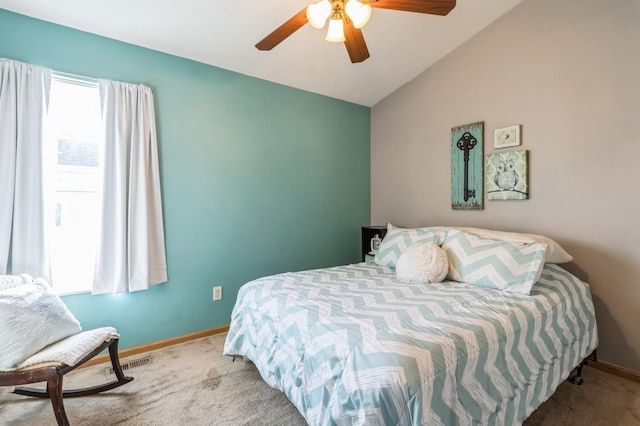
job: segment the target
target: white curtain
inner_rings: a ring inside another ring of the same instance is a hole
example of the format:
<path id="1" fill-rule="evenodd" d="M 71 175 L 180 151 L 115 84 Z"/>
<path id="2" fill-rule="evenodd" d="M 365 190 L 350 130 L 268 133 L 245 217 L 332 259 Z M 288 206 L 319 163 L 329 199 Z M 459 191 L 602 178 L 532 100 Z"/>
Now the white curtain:
<path id="1" fill-rule="evenodd" d="M 25 273 L 51 280 L 47 224 L 51 213 L 45 207 L 44 151 L 45 125 L 48 107 L 51 77 L 51 70 L 7 59 L 0 58 L 0 275 Z"/>
<path id="2" fill-rule="evenodd" d="M 167 281 L 167 275 L 155 120 L 152 89 L 144 86 L 104 80 L 100 80 L 100 94 L 104 134 L 103 191 L 99 240 L 93 289 L 94 294 L 117 293 L 147 289 L 151 285 Z"/>

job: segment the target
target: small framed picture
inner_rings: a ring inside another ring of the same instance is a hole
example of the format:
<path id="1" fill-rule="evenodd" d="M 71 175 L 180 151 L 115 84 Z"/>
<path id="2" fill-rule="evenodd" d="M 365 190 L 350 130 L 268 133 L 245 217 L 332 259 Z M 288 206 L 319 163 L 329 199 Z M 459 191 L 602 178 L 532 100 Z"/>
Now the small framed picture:
<path id="1" fill-rule="evenodd" d="M 494 130 L 494 148 L 504 148 L 508 147 L 517 146 L 521 144 L 520 136 L 521 132 L 521 125 L 508 126 L 510 127 L 499 128 Z"/>

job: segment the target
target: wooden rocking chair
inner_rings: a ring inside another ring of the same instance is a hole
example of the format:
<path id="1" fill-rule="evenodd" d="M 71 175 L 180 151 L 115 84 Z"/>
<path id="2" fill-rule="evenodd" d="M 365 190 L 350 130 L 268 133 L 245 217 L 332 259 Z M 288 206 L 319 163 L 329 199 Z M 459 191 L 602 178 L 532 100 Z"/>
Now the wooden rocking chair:
<path id="1" fill-rule="evenodd" d="M 133 377 L 125 377 L 118 358 L 118 343 L 119 339 L 115 329 L 110 326 L 97 329 L 85 331 L 69 337 L 53 344 L 28 359 L 24 364 L 33 364 L 16 370 L 0 372 L 0 386 L 17 386 L 40 382 L 46 382 L 46 389 L 38 389 L 26 387 L 16 387 L 14 393 L 23 395 L 50 399 L 57 422 L 62 426 L 68 426 L 69 422 L 64 408 L 63 399 L 91 395 L 119 387 L 133 380 Z M 116 379 L 110 382 L 100 385 L 81 389 L 63 390 L 63 376 L 89 360 L 108 348 L 111 362 Z M 59 355 L 67 349 L 74 352 L 73 359 L 80 359 L 70 365 L 56 359 L 61 358 L 68 361 L 69 357 Z"/>

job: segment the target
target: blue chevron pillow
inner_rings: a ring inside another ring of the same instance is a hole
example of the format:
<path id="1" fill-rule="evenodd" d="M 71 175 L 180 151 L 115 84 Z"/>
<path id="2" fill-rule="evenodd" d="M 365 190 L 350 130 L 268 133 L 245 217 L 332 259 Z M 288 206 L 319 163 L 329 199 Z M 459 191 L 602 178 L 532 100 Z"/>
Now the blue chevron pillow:
<path id="1" fill-rule="evenodd" d="M 387 227 L 387 233 L 375 255 L 374 262 L 379 265 L 395 268 L 398 260 L 402 253 L 411 245 L 418 242 L 425 243 L 434 243 L 439 246 L 441 245 L 446 233 L 442 230 L 430 228 L 413 228 L 413 229 L 397 227 L 389 223 Z"/>
<path id="2" fill-rule="evenodd" d="M 531 242 L 509 242 L 489 239 L 470 234 L 457 230 L 450 230 L 442 246 L 449 258 L 449 272 L 446 278 L 454 281 L 470 283 L 477 286 L 525 294 L 529 294 L 532 287 L 539 279 L 544 263 L 547 245 L 543 243 Z"/>

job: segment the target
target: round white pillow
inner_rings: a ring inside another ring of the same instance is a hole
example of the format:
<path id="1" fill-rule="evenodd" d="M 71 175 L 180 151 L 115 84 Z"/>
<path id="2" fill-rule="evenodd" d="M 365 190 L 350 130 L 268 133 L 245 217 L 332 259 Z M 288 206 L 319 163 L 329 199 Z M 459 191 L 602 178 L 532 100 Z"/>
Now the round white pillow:
<path id="1" fill-rule="evenodd" d="M 408 247 L 401 255 L 396 264 L 396 276 L 401 281 L 407 282 L 430 283 L 435 283 L 443 281 L 448 272 L 449 266 L 448 258 L 446 252 L 436 244 L 432 243 L 415 243 Z"/>

